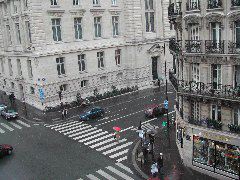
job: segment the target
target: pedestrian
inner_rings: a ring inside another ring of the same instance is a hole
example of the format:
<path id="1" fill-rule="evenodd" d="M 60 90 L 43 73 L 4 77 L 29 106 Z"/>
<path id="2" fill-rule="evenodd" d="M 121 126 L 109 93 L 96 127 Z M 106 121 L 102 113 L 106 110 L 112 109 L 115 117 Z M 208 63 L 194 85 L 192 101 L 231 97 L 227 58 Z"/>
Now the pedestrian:
<path id="1" fill-rule="evenodd" d="M 144 164 L 146 164 L 148 160 L 148 153 L 147 148 L 143 146 L 142 149 L 142 151 L 144 159 Z"/>
<path id="2" fill-rule="evenodd" d="M 138 130 L 142 130 L 142 128 L 141 119 L 139 125 Z"/>
<path id="3" fill-rule="evenodd" d="M 154 160 L 153 163 L 151 166 L 151 170 L 152 176 L 156 176 L 156 175 L 158 172 L 158 167 L 156 162 Z"/>
<path id="4" fill-rule="evenodd" d="M 161 152 L 160 155 L 157 160 L 158 168 L 159 175 L 163 174 L 162 170 L 163 168 L 163 155 Z"/>
<path id="5" fill-rule="evenodd" d="M 64 110 L 64 118 L 67 118 L 67 115 L 68 111 L 66 107 Z"/>
<path id="6" fill-rule="evenodd" d="M 64 118 L 64 109 L 62 109 L 62 121 Z"/>

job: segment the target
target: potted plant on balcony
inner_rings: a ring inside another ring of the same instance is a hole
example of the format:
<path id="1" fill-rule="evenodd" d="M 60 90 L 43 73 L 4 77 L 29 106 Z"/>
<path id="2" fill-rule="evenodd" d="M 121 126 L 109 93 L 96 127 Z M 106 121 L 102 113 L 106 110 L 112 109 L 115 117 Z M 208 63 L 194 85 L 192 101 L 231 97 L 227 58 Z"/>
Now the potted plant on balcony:
<path id="1" fill-rule="evenodd" d="M 229 127 L 230 132 L 236 133 L 240 133 L 240 126 L 233 124 L 228 124 L 228 129 Z"/>

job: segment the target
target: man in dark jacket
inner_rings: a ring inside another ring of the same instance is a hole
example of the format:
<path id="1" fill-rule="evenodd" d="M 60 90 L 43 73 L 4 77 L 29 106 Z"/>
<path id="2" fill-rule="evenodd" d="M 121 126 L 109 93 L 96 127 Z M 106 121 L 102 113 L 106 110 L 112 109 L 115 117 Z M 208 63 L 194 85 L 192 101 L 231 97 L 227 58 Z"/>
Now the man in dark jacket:
<path id="1" fill-rule="evenodd" d="M 158 168 L 159 175 L 160 174 L 162 174 L 163 162 L 163 155 L 161 152 L 160 155 L 157 160 Z"/>

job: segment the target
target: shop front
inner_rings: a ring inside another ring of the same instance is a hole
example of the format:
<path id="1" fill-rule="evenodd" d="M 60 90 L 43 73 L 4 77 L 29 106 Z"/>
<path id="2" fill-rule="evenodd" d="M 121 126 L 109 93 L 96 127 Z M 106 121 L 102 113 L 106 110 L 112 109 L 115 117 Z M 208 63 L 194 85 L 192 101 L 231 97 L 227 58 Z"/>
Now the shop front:
<path id="1" fill-rule="evenodd" d="M 195 131 L 193 137 L 193 155 L 192 160 L 193 166 L 196 166 L 203 169 L 211 171 L 220 175 L 226 176 L 235 179 L 239 179 L 240 171 L 240 151 L 239 140 L 225 135 L 220 135 L 216 133 L 204 132 L 202 133 L 196 130 Z"/>

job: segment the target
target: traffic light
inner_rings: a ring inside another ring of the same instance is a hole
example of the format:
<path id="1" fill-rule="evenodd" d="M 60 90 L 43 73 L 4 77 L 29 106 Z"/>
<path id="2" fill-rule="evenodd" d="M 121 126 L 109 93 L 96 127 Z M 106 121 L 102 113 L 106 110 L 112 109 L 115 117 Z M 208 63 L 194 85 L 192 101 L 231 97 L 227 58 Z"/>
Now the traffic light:
<path id="1" fill-rule="evenodd" d="M 167 122 L 165 121 L 162 122 L 162 127 L 166 127 L 167 126 Z"/>

